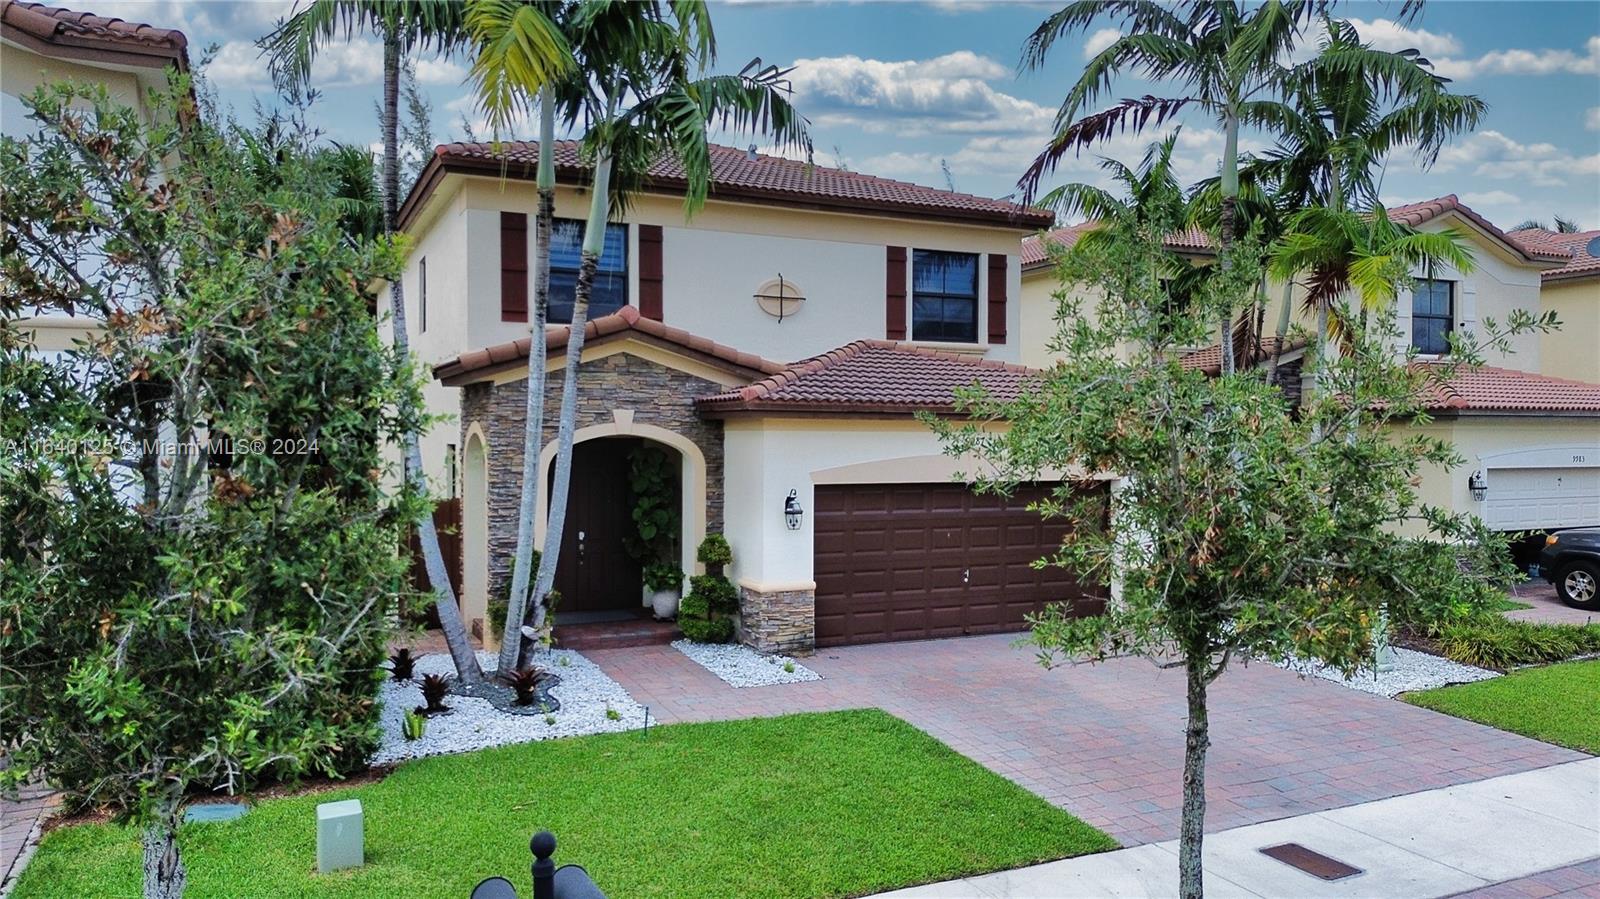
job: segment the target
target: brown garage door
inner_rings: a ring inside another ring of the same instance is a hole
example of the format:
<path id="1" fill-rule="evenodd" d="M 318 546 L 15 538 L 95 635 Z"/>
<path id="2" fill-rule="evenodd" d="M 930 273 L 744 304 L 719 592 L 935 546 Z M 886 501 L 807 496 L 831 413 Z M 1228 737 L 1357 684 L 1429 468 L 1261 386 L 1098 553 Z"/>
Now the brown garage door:
<path id="1" fill-rule="evenodd" d="M 816 597 L 816 641 L 819 646 L 932 638 L 1025 629 L 1025 617 L 1053 602 L 1071 601 L 1079 614 L 1096 614 L 1103 606 L 1103 590 L 1082 585 L 1066 570 L 1051 566 L 1037 571 L 1029 565 L 1058 547 L 1066 526 L 1027 511 L 1027 502 L 1044 494 L 1045 486 L 1023 487 L 1009 500 L 991 495 L 978 496 L 961 484 L 898 484 L 890 485 L 824 485 L 816 488 L 815 563 Z"/>

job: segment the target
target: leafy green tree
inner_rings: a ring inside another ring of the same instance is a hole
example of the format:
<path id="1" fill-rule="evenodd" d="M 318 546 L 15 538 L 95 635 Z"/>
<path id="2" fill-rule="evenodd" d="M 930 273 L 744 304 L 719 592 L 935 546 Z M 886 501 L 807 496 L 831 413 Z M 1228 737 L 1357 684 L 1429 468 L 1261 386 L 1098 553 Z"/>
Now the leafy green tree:
<path id="1" fill-rule="evenodd" d="M 541 634 L 546 624 L 546 600 L 554 584 L 570 489 L 579 369 L 589 302 L 610 212 L 626 208 L 651 165 L 667 157 L 679 162 L 686 175 L 685 213 L 692 215 L 704 205 L 712 178 L 709 128 L 766 134 L 780 146 L 810 149 L 805 122 L 789 102 L 785 71 L 753 61 L 737 74 L 703 74 L 715 60 L 715 41 L 706 5 L 696 0 L 618 4 L 591 0 L 573 10 L 563 30 L 583 77 L 551 83 L 556 108 L 586 128 L 581 153 L 591 169 L 591 205 L 586 222 L 565 361 L 547 537 L 532 589 L 532 633 Z M 526 618 L 508 621 L 508 632 Z"/>
<path id="2" fill-rule="evenodd" d="M 419 51 L 456 49 L 466 40 L 460 0 L 312 0 L 259 42 L 268 57 L 275 77 L 281 84 L 305 85 L 317 54 L 324 45 L 369 30 L 377 34 L 383 47 L 383 93 L 380 114 L 384 152 L 382 162 L 382 229 L 387 235 L 395 230 L 399 206 L 401 150 L 399 131 L 402 63 L 405 55 Z M 482 673 L 460 614 L 441 550 L 431 513 L 424 508 L 415 522 L 443 633 L 459 676 L 465 681 L 481 680 Z M 390 282 L 390 310 L 394 345 L 403 359 L 409 358 L 409 339 L 402 282 L 397 276 Z M 403 437 L 405 479 L 417 493 L 427 494 L 426 475 L 422 463 L 418 431 L 412 431 Z"/>
<path id="3" fill-rule="evenodd" d="M 1582 230 L 1576 221 L 1556 215 L 1553 219 L 1554 227 L 1549 227 L 1544 221 L 1536 219 L 1525 220 L 1513 227 L 1509 231 L 1536 230 L 1553 231 L 1557 233 L 1577 233 Z"/>
<path id="4" fill-rule="evenodd" d="M 40 130 L 31 138 L 0 140 L 0 268 L 6 288 L 0 295 L 0 521 L 0 730 L 9 764 L 0 774 L 7 788 L 39 775 L 88 807 L 106 807 L 144 827 L 144 894 L 159 899 L 180 896 L 187 876 L 176 838 L 181 805 L 191 791 L 236 791 L 257 782 L 361 769 L 377 743 L 376 680 L 405 567 L 395 548 L 422 501 L 412 491 L 386 496 L 381 446 L 413 428 L 420 382 L 378 336 L 365 285 L 396 275 L 401 257 L 391 243 L 350 239 L 333 194 L 343 173 L 339 154 L 315 154 L 272 124 L 251 133 L 199 119 L 184 78 L 170 96 L 150 95 L 155 125 L 109 99 L 104 85 L 43 87 L 26 102 Z M 93 316 L 103 327 L 65 354 L 38 353 L 20 320 L 41 311 Z"/>
<path id="5" fill-rule="evenodd" d="M 1374 665 L 1374 624 L 1385 604 L 1407 621 L 1434 621 L 1469 615 L 1496 602 L 1514 573 L 1500 541 L 1474 517 L 1420 505 L 1413 483 L 1422 465 L 1461 462 L 1449 443 L 1404 430 L 1428 419 L 1422 399 L 1435 379 L 1451 377 L 1456 365 L 1409 369 L 1380 337 L 1357 331 L 1352 353 L 1318 362 L 1329 389 L 1297 411 L 1253 370 L 1209 377 L 1181 366 L 1175 349 L 1201 341 L 1213 323 L 1249 303 L 1259 275 L 1260 249 L 1243 243 L 1194 298 L 1190 315 L 1173 321 L 1162 285 L 1163 239 L 1179 221 L 1154 219 L 1131 235 L 1119 229 L 1095 254 L 1065 254 L 1060 265 L 1063 284 L 1090 286 L 1101 298 L 1093 315 L 1084 313 L 1080 291 L 1063 291 L 1059 348 L 1064 358 L 1009 402 L 972 389 L 961 396 L 969 421 L 928 419 L 953 457 L 976 456 L 978 490 L 1000 491 L 1062 471 L 1075 472 L 1037 511 L 1070 524 L 1069 535 L 1044 564 L 1064 566 L 1086 581 L 1119 585 L 1102 615 L 1073 619 L 1059 606 L 1034 619 L 1032 638 L 1046 664 L 1142 655 L 1183 673 L 1187 706 L 1179 860 L 1181 895 L 1201 897 L 1209 689 L 1234 660 L 1316 659 L 1348 674 Z M 1536 326 L 1525 312 L 1503 326 L 1484 323 L 1485 343 L 1507 346 L 1507 336 Z M 1457 364 L 1478 363 L 1481 348 L 1465 340 L 1456 353 Z M 1392 262 L 1379 274 L 1393 285 L 1404 282 L 1406 268 Z M 1079 490 L 1123 478 L 1116 494 Z"/>

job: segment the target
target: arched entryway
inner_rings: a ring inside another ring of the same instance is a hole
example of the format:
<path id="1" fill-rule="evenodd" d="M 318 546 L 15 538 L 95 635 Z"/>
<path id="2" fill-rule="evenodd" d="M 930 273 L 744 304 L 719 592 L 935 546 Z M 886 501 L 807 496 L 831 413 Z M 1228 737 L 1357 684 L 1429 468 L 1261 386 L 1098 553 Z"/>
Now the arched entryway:
<path id="1" fill-rule="evenodd" d="M 482 621 L 487 611 L 489 573 L 488 554 L 488 512 L 487 499 L 488 487 L 486 449 L 482 432 L 474 425 L 468 434 L 464 450 L 462 481 L 463 615 L 469 625 L 475 620 Z M 482 632 L 485 645 L 492 627 L 483 621 Z"/>
<path id="2" fill-rule="evenodd" d="M 575 433 L 573 471 L 556 586 L 563 594 L 558 608 L 570 622 L 574 615 L 636 610 L 645 602 L 641 584 L 641 562 L 628 550 L 628 540 L 636 531 L 632 516 L 634 501 L 629 474 L 636 453 L 651 448 L 675 464 L 679 503 L 678 562 L 685 572 L 694 573 L 694 551 L 705 533 L 706 475 L 704 456 L 693 442 L 664 428 L 634 423 L 629 415 L 618 414 L 612 423 L 580 429 Z M 541 452 L 536 535 L 540 547 L 545 543 L 555 448 L 551 443 Z"/>

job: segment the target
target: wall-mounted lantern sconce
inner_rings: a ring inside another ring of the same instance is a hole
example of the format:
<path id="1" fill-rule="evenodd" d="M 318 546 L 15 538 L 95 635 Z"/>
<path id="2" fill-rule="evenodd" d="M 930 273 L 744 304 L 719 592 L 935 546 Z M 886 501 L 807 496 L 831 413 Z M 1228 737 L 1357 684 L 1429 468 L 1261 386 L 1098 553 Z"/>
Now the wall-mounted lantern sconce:
<path id="1" fill-rule="evenodd" d="M 803 510 L 797 498 L 797 490 L 790 490 L 784 502 L 784 514 L 788 530 L 800 530 L 803 514 Z"/>
<path id="2" fill-rule="evenodd" d="M 1487 482 L 1481 470 L 1473 472 L 1469 477 L 1468 484 L 1473 500 L 1478 501 L 1484 501 L 1487 491 Z"/>

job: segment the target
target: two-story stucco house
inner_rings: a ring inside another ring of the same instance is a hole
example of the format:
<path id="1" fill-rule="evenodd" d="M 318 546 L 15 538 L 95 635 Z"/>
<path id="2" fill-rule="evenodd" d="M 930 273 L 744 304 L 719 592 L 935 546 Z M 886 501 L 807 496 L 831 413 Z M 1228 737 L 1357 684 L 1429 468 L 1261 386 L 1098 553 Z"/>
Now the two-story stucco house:
<path id="1" fill-rule="evenodd" d="M 1514 308 L 1539 313 L 1555 309 L 1563 324 L 1558 332 L 1515 337 L 1509 352 L 1491 351 L 1483 368 L 1463 372 L 1429 399 L 1431 420 L 1426 431 L 1453 442 L 1466 464 L 1456 469 L 1429 468 L 1418 488 L 1422 502 L 1482 517 L 1490 526 L 1503 531 L 1538 531 L 1600 523 L 1600 325 L 1600 268 L 1579 236 L 1531 232 L 1507 234 L 1453 196 L 1389 209 L 1391 218 L 1431 232 L 1452 227 L 1466 236 L 1477 265 L 1469 274 L 1445 268 L 1415 273 L 1415 291 L 1397 299 L 1398 353 L 1413 347 L 1422 364 L 1445 357 L 1450 332 L 1473 332 L 1486 317 L 1503 324 Z M 1043 241 L 1070 247 L 1083 225 L 1025 239 L 1023 246 L 1023 360 L 1032 366 L 1048 365 L 1052 356 L 1046 344 L 1060 286 Z M 1203 235 L 1182 234 L 1168 242 L 1174 251 L 1198 260 L 1215 254 Z M 1191 354 L 1185 362 L 1215 372 L 1221 362 L 1214 345 Z M 1298 372 L 1303 346 L 1286 351 L 1283 360 Z M 1282 286 L 1269 287 L 1268 297 L 1281 298 Z"/>
<path id="2" fill-rule="evenodd" d="M 0 0 L 0 132 L 16 138 L 33 132 L 36 123 L 29 119 L 22 98 L 30 95 L 40 86 L 67 81 L 104 84 L 113 100 L 148 115 L 147 95 L 151 89 L 166 89 L 169 74 L 188 70 L 187 39 L 181 31 L 18 0 Z M 46 352 L 63 350 L 98 328 L 93 318 L 51 313 L 28 319 L 37 348 Z"/>
<path id="3" fill-rule="evenodd" d="M 999 391 L 1015 391 L 1022 378 L 1019 240 L 1049 222 L 1049 215 L 1011 204 L 718 146 L 710 201 L 691 221 L 684 218 L 681 173 L 665 162 L 651 172 L 642 195 L 609 229 L 580 368 L 574 481 L 557 580 L 564 597 L 558 614 L 637 610 L 642 603 L 638 565 L 621 548 L 631 530 L 627 454 L 642 442 L 667 449 L 679 462 L 682 568 L 693 574 L 695 546 L 707 532 L 724 532 L 733 547 L 731 574 L 741 593 L 742 640 L 775 649 L 1015 629 L 1044 602 L 1077 599 L 1090 608 L 1099 595 L 1056 572 L 1029 567 L 1059 536 L 1014 501 L 975 496 L 951 480 L 957 467 L 914 413 L 950 410 L 954 388 L 980 381 Z M 505 144 L 503 160 L 484 145 L 441 145 L 402 208 L 402 225 L 415 242 L 404 274 L 412 345 L 438 378 L 427 392 L 430 408 L 455 418 L 430 432 L 423 452 L 439 483 L 458 483 L 463 506 L 464 608 L 468 622 L 482 621 L 488 596 L 503 589 L 515 540 L 527 367 L 535 146 Z M 546 441 L 536 518 L 542 529 L 581 224 L 588 202 L 574 144 L 560 144 L 553 248 Z"/>

